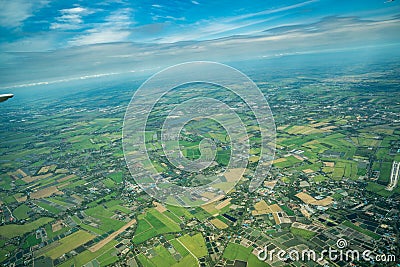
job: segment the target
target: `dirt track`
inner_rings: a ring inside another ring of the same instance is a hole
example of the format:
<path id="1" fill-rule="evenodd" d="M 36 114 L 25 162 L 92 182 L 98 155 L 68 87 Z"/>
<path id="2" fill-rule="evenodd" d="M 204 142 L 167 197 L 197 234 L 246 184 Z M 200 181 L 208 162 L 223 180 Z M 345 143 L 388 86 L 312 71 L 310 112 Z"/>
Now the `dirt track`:
<path id="1" fill-rule="evenodd" d="M 94 252 L 95 252 L 101 248 L 116 237 L 117 236 L 129 227 L 136 223 L 136 220 L 134 219 L 130 221 L 125 225 L 118 230 L 111 234 L 107 237 L 89 248 L 89 251 Z"/>

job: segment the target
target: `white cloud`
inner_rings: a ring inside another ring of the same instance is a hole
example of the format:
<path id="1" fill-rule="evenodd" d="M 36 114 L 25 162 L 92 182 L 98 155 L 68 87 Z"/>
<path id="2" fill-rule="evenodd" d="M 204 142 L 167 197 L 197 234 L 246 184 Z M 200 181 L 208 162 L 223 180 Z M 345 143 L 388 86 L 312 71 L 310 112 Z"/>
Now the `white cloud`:
<path id="1" fill-rule="evenodd" d="M 79 29 L 83 27 L 83 17 L 93 13 L 96 11 L 79 6 L 68 9 L 64 9 L 60 10 L 61 16 L 55 18 L 57 22 L 55 22 L 50 25 L 50 29 L 57 30 L 70 30 Z"/>
<path id="2" fill-rule="evenodd" d="M 286 15 L 288 11 L 295 10 L 319 1 L 320 0 L 308 0 L 293 5 L 263 10 L 259 12 L 250 13 L 233 16 L 197 21 L 196 23 L 184 25 L 179 28 L 179 32 L 173 33 L 173 32 L 161 37 L 157 37 L 156 42 L 167 43 L 172 43 L 182 41 L 207 40 L 240 34 L 239 35 L 253 34 L 261 31 L 265 29 L 265 23 L 276 19 Z M 155 19 L 162 18 L 167 18 L 160 16 L 154 16 Z"/>
<path id="3" fill-rule="evenodd" d="M 123 31 L 111 29 L 105 29 L 99 30 L 95 29 L 97 30 L 91 30 L 87 31 L 87 34 L 77 37 L 79 38 L 74 39 L 69 42 L 72 45 L 84 45 L 95 44 L 104 43 L 119 42 L 126 41 L 130 34 L 130 32 L 128 31 Z"/>
<path id="4" fill-rule="evenodd" d="M 199 2 L 192 0 L 194 1 L 190 1 L 194 4 L 197 5 L 201 4 Z"/>
<path id="5" fill-rule="evenodd" d="M 11 86 L 17 84 L 59 80 L 71 77 L 87 77 L 104 73 L 119 73 L 147 68 L 163 67 L 185 61 L 200 60 L 205 60 L 225 62 L 259 58 L 269 58 L 303 54 L 309 54 L 330 51 L 354 51 L 365 49 L 390 53 L 399 47 L 400 39 L 398 34 L 400 28 L 399 19 L 394 19 L 383 21 L 368 21 L 355 18 L 327 18 L 318 23 L 294 25 L 289 30 L 278 31 L 273 34 L 266 33 L 259 36 L 239 36 L 213 40 L 186 43 L 164 44 L 155 44 L 119 43 L 84 46 L 42 53 L 34 53 L 26 54 L 22 57 L 17 54 L 9 54 L 9 58 L 2 58 L 2 64 L 12 67 L 3 70 L 0 86 Z M 129 37 L 129 31 L 122 29 L 106 28 L 98 26 L 76 40 L 77 44 L 107 43 L 113 41 L 126 41 Z M 311 25 L 318 30 L 307 30 Z M 103 23 L 109 26 L 108 21 Z"/>
<path id="6" fill-rule="evenodd" d="M 78 45 L 85 45 L 101 43 L 106 43 L 127 41 L 131 33 L 129 27 L 133 24 L 132 19 L 132 9 L 128 8 L 123 8 L 111 13 L 108 17 L 106 17 L 103 23 L 98 23 L 92 28 L 87 30 L 82 34 L 76 37 L 69 41 L 69 44 L 73 46 Z"/>
<path id="7" fill-rule="evenodd" d="M 30 1 L 22 0 L 14 0 L 10 1 L 6 0 L 0 0 L 0 5 L 1 9 L 0 14 L 0 26 L 8 28 L 16 28 L 22 25 L 25 20 L 33 15 L 34 11 L 36 11 L 48 4 L 48 1 L 42 0 L 34 0 Z"/>

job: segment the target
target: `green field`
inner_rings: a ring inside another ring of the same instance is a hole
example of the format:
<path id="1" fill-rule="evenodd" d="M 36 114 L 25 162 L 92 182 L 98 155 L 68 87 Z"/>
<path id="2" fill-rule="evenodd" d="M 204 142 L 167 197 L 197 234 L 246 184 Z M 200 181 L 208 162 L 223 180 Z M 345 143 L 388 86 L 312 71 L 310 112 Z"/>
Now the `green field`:
<path id="1" fill-rule="evenodd" d="M 141 243 L 151 238 L 160 234 L 176 232 L 180 231 L 181 229 L 179 225 L 176 221 L 161 213 L 154 209 L 148 209 L 145 214 L 138 215 L 138 224 L 133 241 L 136 245 L 137 244 Z"/>
<path id="2" fill-rule="evenodd" d="M 195 256 L 199 258 L 207 255 L 207 250 L 205 242 L 203 237 L 201 233 L 199 233 L 192 236 L 191 236 L 187 234 L 178 238 L 178 239 L 184 246 L 186 248 L 192 252 Z"/>
<path id="3" fill-rule="evenodd" d="M 298 159 L 293 156 L 290 156 L 285 158 L 286 160 L 284 161 L 273 163 L 274 166 L 278 168 L 285 168 L 290 167 L 296 164 L 301 162 L 302 161 Z"/>
<path id="4" fill-rule="evenodd" d="M 14 216 L 20 220 L 29 218 L 28 217 L 28 212 L 32 210 L 27 206 L 28 205 L 23 204 L 19 206 L 13 211 Z"/>
<path id="5" fill-rule="evenodd" d="M 306 240 L 309 240 L 316 235 L 316 233 L 308 230 L 292 227 L 291 226 L 290 231 L 293 235 L 298 236 Z"/>
<path id="6" fill-rule="evenodd" d="M 251 246 L 247 248 L 239 244 L 233 243 L 229 243 L 225 249 L 223 255 L 224 258 L 231 260 L 238 260 L 247 261 L 248 258 L 251 253 L 252 249 L 252 247 Z"/>
<path id="7" fill-rule="evenodd" d="M 60 213 L 61 211 L 55 207 L 46 203 L 40 201 L 36 201 L 35 204 L 44 209 L 50 212 L 51 213 L 56 214 L 56 215 Z"/>
<path id="8" fill-rule="evenodd" d="M 106 257 L 103 255 L 107 255 L 111 257 L 110 252 L 113 251 L 113 247 L 119 242 L 112 240 L 97 251 L 93 253 L 88 250 L 86 250 L 78 255 L 68 260 L 60 265 L 58 266 L 63 267 L 70 267 L 74 265 L 77 266 L 82 266 L 86 264 L 96 258 L 101 256 Z"/>
<path id="9" fill-rule="evenodd" d="M 85 213 L 90 216 L 99 219 L 100 221 L 99 229 L 105 232 L 114 231 L 115 231 L 121 228 L 125 223 L 125 222 L 117 220 L 111 218 L 115 213 L 109 208 L 105 208 L 104 206 L 100 205 L 85 210 Z"/>
<path id="10" fill-rule="evenodd" d="M 95 236 L 85 231 L 80 230 L 80 231 L 74 233 L 60 240 L 58 246 L 46 252 L 45 255 L 53 259 L 55 259 L 89 241 L 95 237 Z"/>
<path id="11" fill-rule="evenodd" d="M 12 224 L 1 226 L 0 227 L 0 235 L 6 238 L 12 238 L 18 236 L 20 236 L 26 233 L 28 233 L 54 220 L 54 219 L 46 217 L 42 217 L 32 222 L 21 225 Z"/>
<path id="12" fill-rule="evenodd" d="M 342 224 L 357 231 L 369 236 L 377 240 L 379 240 L 381 238 L 380 235 L 377 234 L 368 230 L 355 225 L 349 221 L 344 221 Z"/>
<path id="13" fill-rule="evenodd" d="M 185 217 L 186 219 L 190 219 L 194 217 L 188 210 L 188 209 L 181 207 L 177 206 L 167 205 L 167 209 L 169 210 L 177 216 L 180 217 Z"/>
<path id="14" fill-rule="evenodd" d="M 197 266 L 198 264 L 197 259 L 192 256 L 176 239 L 172 239 L 171 243 L 175 249 L 180 255 L 181 257 L 179 260 L 175 259 L 171 253 L 163 246 L 157 246 L 152 250 L 153 256 L 148 258 L 142 254 L 139 254 L 137 257 L 141 264 L 145 267 L 149 267 L 168 266 L 180 267 Z"/>

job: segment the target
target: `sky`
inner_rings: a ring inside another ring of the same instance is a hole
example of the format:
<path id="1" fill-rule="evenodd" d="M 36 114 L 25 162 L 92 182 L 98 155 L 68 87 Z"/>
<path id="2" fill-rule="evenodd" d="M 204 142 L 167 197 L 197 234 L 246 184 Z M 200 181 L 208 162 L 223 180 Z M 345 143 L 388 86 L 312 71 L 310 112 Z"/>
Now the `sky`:
<path id="1" fill-rule="evenodd" d="M 400 42 L 400 1 L 380 0 L 309 0 L 305 1 L 291 0 L 286 1 L 274 0 L 229 1 L 223 0 L 173 0 L 157 1 L 139 0 L 131 1 L 117 0 L 93 1 L 83 0 L 73 1 L 31 0 L 0 0 L 0 88 L 35 85 L 72 79 L 89 78 L 124 72 L 138 72 L 151 70 L 186 61 L 198 60 L 226 61 L 231 60 L 264 58 L 302 53 L 315 53 L 316 51 L 388 47 L 396 47 Z"/>

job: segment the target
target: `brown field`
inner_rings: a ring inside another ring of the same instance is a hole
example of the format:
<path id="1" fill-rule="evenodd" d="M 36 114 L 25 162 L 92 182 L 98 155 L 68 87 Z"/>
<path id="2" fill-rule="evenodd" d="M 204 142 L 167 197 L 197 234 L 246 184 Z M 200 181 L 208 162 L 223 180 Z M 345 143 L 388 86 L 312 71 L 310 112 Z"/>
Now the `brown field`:
<path id="1" fill-rule="evenodd" d="M 223 222 L 220 220 L 216 218 L 213 219 L 209 221 L 213 224 L 213 225 L 219 229 L 224 229 L 228 228 L 228 225 Z"/>
<path id="2" fill-rule="evenodd" d="M 155 208 L 158 212 L 162 213 L 168 210 L 162 205 L 162 204 L 155 201 L 153 201 L 153 203 L 156 207 Z"/>
<path id="3" fill-rule="evenodd" d="M 63 174 L 68 173 L 68 170 L 66 169 L 58 169 L 54 172 L 57 174 Z"/>
<path id="4" fill-rule="evenodd" d="M 332 198 L 328 196 L 328 197 L 325 198 L 321 200 L 317 200 L 317 204 L 316 205 L 322 206 L 326 206 L 330 205 L 333 201 L 333 198 Z"/>
<path id="5" fill-rule="evenodd" d="M 216 205 L 215 208 L 219 210 L 225 207 L 231 203 L 229 202 L 233 199 L 229 198 L 225 200 Z"/>
<path id="6" fill-rule="evenodd" d="M 332 131 L 330 130 L 335 129 L 338 127 L 334 126 L 326 126 L 328 127 L 321 128 L 321 130 L 326 131 Z"/>
<path id="7" fill-rule="evenodd" d="M 69 185 L 70 183 L 71 182 L 67 182 L 61 185 L 56 186 L 59 188 L 57 189 L 61 189 Z"/>
<path id="8" fill-rule="evenodd" d="M 319 200 L 317 200 L 311 196 L 306 193 L 302 192 L 299 193 L 295 195 L 304 202 L 304 203 L 313 205 L 324 206 L 330 205 L 333 201 L 334 200 L 330 197 L 329 196 L 323 199 Z"/>
<path id="9" fill-rule="evenodd" d="M 311 126 L 294 126 L 289 129 L 285 131 L 289 133 L 290 134 L 304 134 L 302 135 L 313 134 L 318 133 L 325 132 L 324 130 L 311 127 Z M 315 125 L 311 125 L 313 126 Z"/>
<path id="10" fill-rule="evenodd" d="M 273 216 L 276 224 L 279 225 L 281 223 L 279 218 L 277 214 L 278 213 L 273 213 Z"/>
<path id="11" fill-rule="evenodd" d="M 242 177 L 243 174 L 245 170 L 245 168 L 237 168 L 233 169 L 230 169 L 225 172 L 224 175 L 228 183 L 229 182 L 235 182 L 239 181 Z"/>
<path id="12" fill-rule="evenodd" d="M 279 205 L 275 204 L 271 205 L 268 207 L 270 208 L 272 212 L 278 212 L 282 211 L 282 210 Z"/>
<path id="13" fill-rule="evenodd" d="M 45 166 L 41 167 L 41 168 L 38 172 L 37 174 L 43 174 L 48 172 L 51 166 Z"/>
<path id="14" fill-rule="evenodd" d="M 214 203 L 208 203 L 210 204 L 202 205 L 201 207 L 202 209 L 211 214 L 213 214 L 213 215 L 218 213 L 218 211 L 215 207 Z"/>
<path id="15" fill-rule="evenodd" d="M 282 131 L 288 127 L 290 125 L 285 125 L 277 127 L 277 129 L 278 131 Z"/>
<path id="16" fill-rule="evenodd" d="M 63 194 L 63 192 L 59 191 L 57 187 L 55 186 L 52 186 L 33 192 L 30 194 L 32 200 L 33 199 L 38 199 L 48 197 L 54 194 Z"/>
<path id="17" fill-rule="evenodd" d="M 327 124 L 327 122 L 320 122 L 316 123 L 310 125 L 313 127 L 319 127 Z"/>
<path id="18" fill-rule="evenodd" d="M 311 169 L 310 169 L 301 170 L 305 173 L 308 174 L 315 172 Z"/>
<path id="19" fill-rule="evenodd" d="M 95 252 L 101 248 L 112 240 L 116 237 L 121 233 L 131 226 L 136 223 L 136 220 L 134 219 L 130 221 L 118 230 L 114 232 L 104 239 L 89 248 L 89 251 L 94 252 Z"/>
<path id="20" fill-rule="evenodd" d="M 52 224 L 52 231 L 55 232 L 61 230 L 64 226 L 63 222 L 60 220 Z"/>
<path id="21" fill-rule="evenodd" d="M 297 159 L 301 161 L 305 161 L 303 160 L 305 159 L 300 156 L 296 154 L 292 155 Z"/>
<path id="22" fill-rule="evenodd" d="M 336 162 L 323 162 L 326 167 L 334 167 L 335 163 Z"/>
<path id="23" fill-rule="evenodd" d="M 212 202 L 205 205 L 202 205 L 201 208 L 205 210 L 207 212 L 214 215 L 218 213 L 220 209 L 224 208 L 225 207 L 230 204 L 231 198 L 226 199 L 219 203 L 218 202 L 219 199 L 223 198 L 223 196 L 220 196 L 219 198 Z"/>
<path id="24" fill-rule="evenodd" d="M 74 174 L 72 174 L 67 176 L 66 176 L 57 180 L 57 182 L 61 183 L 61 182 L 71 179 L 78 177 Z"/>
<path id="25" fill-rule="evenodd" d="M 21 179 L 27 183 L 29 183 L 40 179 L 44 179 L 49 177 L 53 175 L 53 173 L 47 173 L 49 174 L 34 176 L 27 176 Z"/>
<path id="26" fill-rule="evenodd" d="M 274 163 L 278 163 L 287 161 L 287 159 L 285 158 L 278 158 L 280 159 L 276 159 L 272 162 Z"/>
<path id="27" fill-rule="evenodd" d="M 18 201 L 17 202 L 21 203 L 19 202 L 25 202 L 27 200 L 27 196 L 25 195 L 24 195 L 20 197 L 16 197 L 14 198 Z"/>
<path id="28" fill-rule="evenodd" d="M 264 186 L 271 188 L 274 188 L 278 180 L 273 180 L 275 181 L 264 181 Z"/>
<path id="29" fill-rule="evenodd" d="M 267 203 L 263 200 L 260 201 L 254 205 L 255 210 L 252 211 L 252 215 L 256 216 L 258 215 L 262 215 L 272 213 L 272 211 Z"/>

